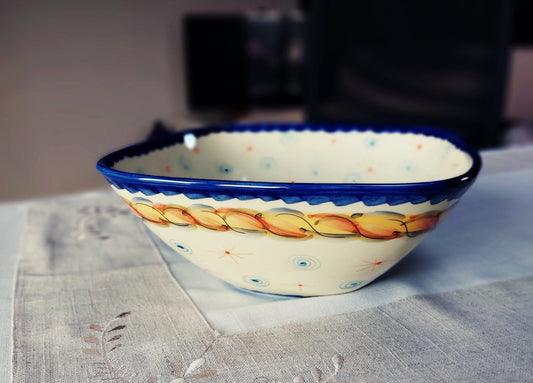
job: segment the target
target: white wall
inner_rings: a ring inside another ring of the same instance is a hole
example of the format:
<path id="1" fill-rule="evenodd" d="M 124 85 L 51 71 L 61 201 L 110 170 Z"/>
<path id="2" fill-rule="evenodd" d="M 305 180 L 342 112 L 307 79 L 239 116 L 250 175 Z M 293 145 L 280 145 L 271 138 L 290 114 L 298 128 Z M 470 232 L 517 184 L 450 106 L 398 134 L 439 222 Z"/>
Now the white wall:
<path id="1" fill-rule="evenodd" d="M 155 118 L 178 126 L 187 116 L 184 99 L 182 57 L 181 16 L 191 11 L 238 11 L 260 6 L 290 9 L 295 1 L 221 0 L 45 0 L 0 0 L 0 200 L 17 199 L 105 187 L 105 183 L 94 167 L 96 160 L 107 152 L 142 139 L 147 135 Z M 507 111 L 509 116 L 533 119 L 533 51 L 521 50 L 514 54 Z"/>
<path id="2" fill-rule="evenodd" d="M 294 1 L 206 0 L 91 0 L 79 1 L 60 0 L 32 1 L 0 0 L 0 175 L 0 200 L 17 199 L 105 187 L 105 182 L 95 169 L 95 162 L 103 154 L 146 137 L 154 120 L 158 118 L 177 126 L 186 116 L 183 82 L 181 19 L 185 13 L 199 11 L 217 12 L 246 10 L 259 6 L 268 6 L 284 9 L 294 5 Z"/>

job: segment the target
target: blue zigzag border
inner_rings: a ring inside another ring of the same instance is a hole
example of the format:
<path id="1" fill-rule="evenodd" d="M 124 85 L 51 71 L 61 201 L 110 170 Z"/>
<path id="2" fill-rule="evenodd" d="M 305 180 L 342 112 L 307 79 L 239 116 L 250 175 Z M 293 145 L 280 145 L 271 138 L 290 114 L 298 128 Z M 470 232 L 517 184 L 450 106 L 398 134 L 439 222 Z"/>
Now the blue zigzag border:
<path id="1" fill-rule="evenodd" d="M 425 127 L 403 127 L 387 126 L 381 127 L 353 125 L 325 124 L 275 124 L 216 125 L 183 131 L 130 146 L 107 155 L 97 162 L 97 168 L 111 185 L 119 189 L 125 189 L 132 193 L 140 192 L 146 195 L 163 194 L 168 196 L 182 194 L 191 199 L 212 198 L 218 201 L 223 201 L 232 199 L 249 200 L 258 198 L 264 201 L 281 200 L 288 204 L 305 201 L 311 205 L 316 205 L 331 202 L 337 206 L 343 206 L 358 202 L 371 206 L 386 204 L 393 206 L 405 203 L 419 204 L 428 201 L 433 204 L 448 200 L 458 199 L 473 183 L 481 168 L 481 159 L 479 153 L 458 137 L 448 132 Z M 450 179 L 429 182 L 384 184 L 335 184 L 251 182 L 241 181 L 212 180 L 156 176 L 124 172 L 113 169 L 113 165 L 125 158 L 142 155 L 153 151 L 184 142 L 184 136 L 191 133 L 198 137 L 221 132 L 306 131 L 304 130 L 333 132 L 340 131 L 371 131 L 376 133 L 389 132 L 411 133 L 437 137 L 448 141 L 471 157 L 474 163 L 466 173 Z"/>

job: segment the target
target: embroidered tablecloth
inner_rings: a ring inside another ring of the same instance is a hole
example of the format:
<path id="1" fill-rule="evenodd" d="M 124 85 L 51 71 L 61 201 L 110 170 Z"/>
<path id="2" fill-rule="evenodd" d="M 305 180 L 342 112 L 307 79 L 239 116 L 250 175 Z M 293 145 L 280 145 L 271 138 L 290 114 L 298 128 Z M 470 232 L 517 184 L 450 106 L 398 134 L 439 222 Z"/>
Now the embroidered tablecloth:
<path id="1" fill-rule="evenodd" d="M 383 278 L 359 291 L 342 296 L 298 299 L 257 295 L 235 290 L 215 279 L 187 279 L 191 268 L 152 237 L 118 198 L 108 192 L 38 201 L 29 207 L 18 265 L 13 303 L 12 382 L 110 382 L 174 383 L 190 381 L 207 382 L 454 382 L 520 382 L 533 381 L 533 265 L 530 254 L 533 247 L 533 194 L 533 170 L 483 175 L 443 225 L 425 241 L 427 247 L 410 255 Z M 215 302 L 208 303 L 210 291 Z M 221 291 L 214 291 L 218 282 Z"/>

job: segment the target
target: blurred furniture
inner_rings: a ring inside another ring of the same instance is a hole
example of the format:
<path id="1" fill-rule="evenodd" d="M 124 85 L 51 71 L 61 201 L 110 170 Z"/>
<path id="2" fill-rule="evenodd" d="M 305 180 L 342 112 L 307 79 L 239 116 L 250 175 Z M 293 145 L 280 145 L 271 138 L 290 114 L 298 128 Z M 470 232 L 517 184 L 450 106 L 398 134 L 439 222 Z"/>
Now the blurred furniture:
<path id="1" fill-rule="evenodd" d="M 309 8 L 308 72 L 307 116 L 310 121 L 325 121 L 358 122 L 368 124 L 410 124 L 436 126 L 455 132 L 471 143 L 479 147 L 495 146 L 499 142 L 502 125 L 502 110 L 505 93 L 507 58 L 511 33 L 511 2 L 503 0 L 475 1 L 450 0 L 440 1 L 409 0 L 400 2 L 392 0 L 364 1 L 312 1 Z"/>
<path id="2" fill-rule="evenodd" d="M 186 73 L 187 101 L 190 109 L 199 112 L 210 111 L 239 112 L 254 107 L 283 107 L 301 104 L 302 99 L 304 19 L 298 11 L 284 13 L 273 10 L 257 10 L 252 12 L 237 14 L 191 14 L 186 16 L 183 21 L 185 49 L 184 56 Z"/>
<path id="3" fill-rule="evenodd" d="M 192 14 L 184 19 L 187 92 L 189 106 L 194 113 L 215 112 L 214 120 L 243 121 L 252 110 L 275 108 L 302 107 L 309 121 L 347 122 L 364 124 L 427 125 L 450 130 L 480 148 L 499 146 L 506 143 L 505 132 L 513 122 L 505 120 L 503 107 L 506 97 L 508 54 L 511 47 L 527 47 L 533 45 L 533 30 L 529 18 L 533 4 L 527 0 L 449 1 L 395 0 L 360 1 L 340 0 L 334 1 L 300 0 L 294 12 L 281 12 L 274 10 L 259 10 L 238 14 Z"/>

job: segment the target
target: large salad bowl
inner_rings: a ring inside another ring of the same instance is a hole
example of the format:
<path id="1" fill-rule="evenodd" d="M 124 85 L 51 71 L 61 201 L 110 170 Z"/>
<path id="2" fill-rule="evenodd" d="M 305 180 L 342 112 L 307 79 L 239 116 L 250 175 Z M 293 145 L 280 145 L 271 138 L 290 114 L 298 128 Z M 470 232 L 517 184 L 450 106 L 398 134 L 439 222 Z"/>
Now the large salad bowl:
<path id="1" fill-rule="evenodd" d="M 198 266 L 237 287 L 261 292 L 305 296 L 346 293 L 361 288 L 388 270 L 419 244 L 428 233 L 434 230 L 474 181 L 482 165 L 478 153 L 458 138 L 446 132 L 422 128 L 378 127 L 343 125 L 283 124 L 252 124 L 212 126 L 184 131 L 122 149 L 103 157 L 96 165 L 116 192 L 143 222 L 171 248 Z"/>

